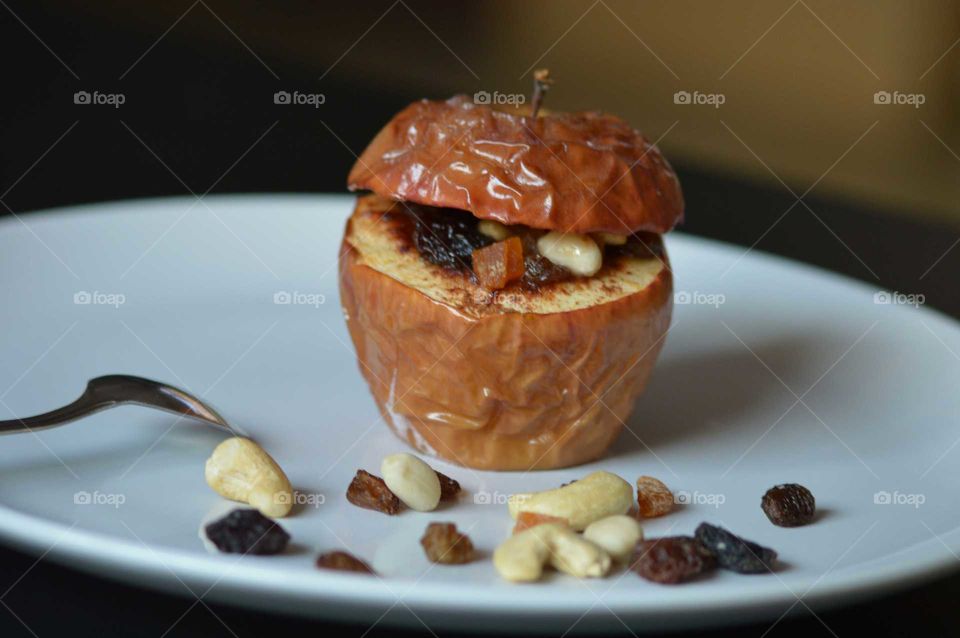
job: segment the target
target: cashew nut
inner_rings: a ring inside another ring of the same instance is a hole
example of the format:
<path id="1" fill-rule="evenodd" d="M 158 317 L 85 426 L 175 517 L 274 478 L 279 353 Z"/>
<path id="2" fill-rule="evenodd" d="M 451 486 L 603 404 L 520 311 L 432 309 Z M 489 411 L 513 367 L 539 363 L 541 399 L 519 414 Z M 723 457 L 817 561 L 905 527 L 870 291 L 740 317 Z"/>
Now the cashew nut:
<path id="1" fill-rule="evenodd" d="M 580 531 L 593 522 L 612 515 L 625 514 L 631 507 L 633 500 L 633 490 L 630 484 L 614 474 L 603 471 L 597 471 L 579 480 L 559 488 L 531 494 L 516 494 L 509 497 L 508 506 L 511 515 L 515 520 L 520 512 L 527 511 L 565 519 L 573 530 Z"/>
<path id="2" fill-rule="evenodd" d="M 426 463 L 417 457 L 407 453 L 399 453 L 384 457 L 381 466 L 381 474 L 388 488 L 405 504 L 412 509 L 423 512 L 435 510 L 440 500 L 441 492 L 439 478 L 434 470 Z"/>
<path id="3" fill-rule="evenodd" d="M 493 560 L 495 568 L 504 579 L 516 582 L 527 582 L 539 580 L 545 565 L 549 564 L 554 568 L 579 578 L 605 576 L 611 566 L 611 558 L 603 549 L 578 535 L 564 525 L 555 523 L 545 523 L 510 537 L 495 550 Z"/>
<path id="4" fill-rule="evenodd" d="M 603 232 L 597 232 L 592 234 L 592 236 L 599 245 L 607 245 L 620 246 L 626 244 L 628 235 Z"/>
<path id="5" fill-rule="evenodd" d="M 602 267 L 602 253 L 596 242 L 589 235 L 567 234 L 556 231 L 552 231 L 537 239 L 537 249 L 546 258 L 553 263 L 567 268 L 577 275 L 584 276 L 592 276 Z"/>
<path id="6" fill-rule="evenodd" d="M 494 220 L 481 220 L 478 224 L 478 230 L 480 233 L 497 241 L 501 241 L 511 236 L 511 232 L 508 227 L 501 223 Z"/>
<path id="7" fill-rule="evenodd" d="M 293 502 L 293 492 L 291 484 L 281 468 L 260 446 L 248 439 L 234 436 L 220 443 L 206 462 L 205 478 L 209 486 L 220 495 L 232 500 L 247 503 L 269 517 L 283 517 L 290 512 Z"/>
<path id="8" fill-rule="evenodd" d="M 583 533 L 583 537 L 601 547 L 616 560 L 624 560 L 630 557 L 636 545 L 643 537 L 643 532 L 638 520 L 628 515 L 614 515 L 596 521 L 587 526 Z"/>

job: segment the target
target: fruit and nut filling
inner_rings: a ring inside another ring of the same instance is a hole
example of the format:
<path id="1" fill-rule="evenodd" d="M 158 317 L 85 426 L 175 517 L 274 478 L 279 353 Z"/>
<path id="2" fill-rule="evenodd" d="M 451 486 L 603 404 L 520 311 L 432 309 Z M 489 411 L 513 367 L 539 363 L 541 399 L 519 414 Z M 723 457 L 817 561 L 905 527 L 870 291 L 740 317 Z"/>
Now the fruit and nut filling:
<path id="1" fill-rule="evenodd" d="M 387 214 L 392 219 L 398 220 L 401 238 L 406 246 L 415 249 L 424 260 L 450 271 L 467 274 L 479 285 L 491 291 L 514 287 L 529 291 L 536 291 L 547 285 L 580 277 L 590 277 L 625 256 L 662 258 L 662 249 L 658 235 L 646 233 L 616 235 L 610 233 L 572 234 L 541 230 L 519 225 L 507 226 L 495 221 L 477 219 L 465 211 L 398 202 Z"/>

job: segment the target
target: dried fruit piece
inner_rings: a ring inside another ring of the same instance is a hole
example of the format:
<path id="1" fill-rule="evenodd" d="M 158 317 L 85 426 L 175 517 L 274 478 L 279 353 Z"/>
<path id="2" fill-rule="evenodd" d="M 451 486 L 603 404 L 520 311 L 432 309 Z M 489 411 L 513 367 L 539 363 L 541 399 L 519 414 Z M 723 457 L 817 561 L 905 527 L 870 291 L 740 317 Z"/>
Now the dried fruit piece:
<path id="1" fill-rule="evenodd" d="M 463 564 L 471 561 L 474 554 L 474 547 L 468 536 L 459 533 L 454 523 L 446 523 L 434 522 L 429 524 L 420 542 L 429 560 L 435 563 L 446 564 Z"/>
<path id="2" fill-rule="evenodd" d="M 509 283 L 522 277 L 525 269 L 522 242 L 519 237 L 512 237 L 485 247 L 473 250 L 472 257 L 473 270 L 481 286 L 489 290 L 499 290 L 505 287 Z"/>
<path id="3" fill-rule="evenodd" d="M 317 557 L 316 564 L 318 568 L 362 573 L 374 574 L 373 570 L 367 563 L 344 551 L 333 551 L 322 554 Z"/>
<path id="4" fill-rule="evenodd" d="M 441 502 L 456 499 L 461 490 L 460 484 L 455 480 L 437 471 L 435 471 L 439 480 L 441 489 L 441 494 L 440 498 Z"/>
<path id="5" fill-rule="evenodd" d="M 772 570 L 777 557 L 778 552 L 742 538 L 721 527 L 712 525 L 704 522 L 699 525 L 695 532 L 696 539 L 705 547 L 712 552 L 719 566 L 729 570 L 744 574 L 765 573 Z"/>
<path id="6" fill-rule="evenodd" d="M 524 511 L 519 513 L 514 527 L 512 533 L 516 534 L 535 526 L 547 523 L 558 523 L 564 525 L 569 526 L 569 521 L 564 518 L 531 512 Z"/>
<path id="7" fill-rule="evenodd" d="M 636 480 L 638 511 L 640 516 L 644 518 L 650 518 L 662 516 L 670 512 L 674 505 L 674 495 L 662 482 L 655 478 L 647 476 L 641 476 Z"/>
<path id="8" fill-rule="evenodd" d="M 763 496 L 761 505 L 764 512 L 773 524 L 783 527 L 792 527 L 801 526 L 809 523 L 813 520 L 815 513 L 815 499 L 811 492 L 800 484 L 781 484 L 769 489 Z"/>
<path id="9" fill-rule="evenodd" d="M 204 530 L 207 537 L 221 552 L 230 553 L 264 555 L 277 554 L 285 549 L 290 539 L 289 534 L 275 522 L 254 509 L 235 509 L 224 517 L 207 525 Z"/>
<path id="10" fill-rule="evenodd" d="M 349 486 L 346 495 L 348 501 L 357 506 L 391 515 L 397 514 L 401 508 L 401 504 L 399 498 L 389 490 L 386 484 L 382 479 L 363 470 L 359 469 Z"/>
<path id="11" fill-rule="evenodd" d="M 631 568 L 642 577 L 648 580 L 663 584 L 675 584 L 690 579 L 715 567 L 715 560 L 712 554 L 695 538 L 687 536 L 673 536 L 643 541 L 637 544 L 631 563 Z"/>
<path id="12" fill-rule="evenodd" d="M 493 240 L 481 233 L 477 228 L 476 218 L 464 211 L 405 203 L 402 204 L 403 209 L 414 221 L 412 240 L 420 256 L 429 262 L 449 270 L 463 272 L 468 271 L 471 254 L 474 250 L 491 244 Z"/>

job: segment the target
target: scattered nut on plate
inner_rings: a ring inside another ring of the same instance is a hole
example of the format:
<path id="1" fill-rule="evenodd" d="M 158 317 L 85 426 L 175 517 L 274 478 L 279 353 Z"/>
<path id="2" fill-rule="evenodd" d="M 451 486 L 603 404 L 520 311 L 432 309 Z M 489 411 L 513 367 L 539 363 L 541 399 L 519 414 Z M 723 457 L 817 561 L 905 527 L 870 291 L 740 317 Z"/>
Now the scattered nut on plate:
<path id="1" fill-rule="evenodd" d="M 597 471 L 562 487 L 541 492 L 511 495 L 508 500 L 508 507 L 511 515 L 515 520 L 521 512 L 531 512 L 566 519 L 573 530 L 580 531 L 596 520 L 609 516 L 626 513 L 631 507 L 633 500 L 633 490 L 630 484 L 615 474 L 603 471 Z"/>
<path id="2" fill-rule="evenodd" d="M 267 516 L 275 518 L 285 516 L 290 512 L 293 502 L 293 489 L 285 473 L 267 452 L 249 438 L 232 437 L 219 444 L 208 459 L 205 466 L 205 480 L 212 489 L 226 498 L 248 504 Z"/>
<path id="3" fill-rule="evenodd" d="M 494 551 L 493 562 L 497 571 L 504 579 L 516 582 L 529 582 L 539 580 L 546 564 L 578 578 L 601 577 L 608 573 L 611 563 L 611 557 L 607 552 L 592 542 L 583 538 L 564 525 L 555 523 L 545 523 L 526 530 L 507 539 Z"/>
<path id="4" fill-rule="evenodd" d="M 615 560 L 623 561 L 629 558 L 638 542 L 643 539 L 643 532 L 641 526 L 635 518 L 627 515 L 614 515 L 595 521 L 586 527 L 582 536 L 607 551 Z"/>
<path id="5" fill-rule="evenodd" d="M 388 488 L 406 505 L 412 509 L 423 512 L 435 510 L 440 501 L 441 495 L 441 485 L 437 473 L 426 463 L 412 454 L 403 453 L 386 456 L 381 463 L 381 473 Z"/>

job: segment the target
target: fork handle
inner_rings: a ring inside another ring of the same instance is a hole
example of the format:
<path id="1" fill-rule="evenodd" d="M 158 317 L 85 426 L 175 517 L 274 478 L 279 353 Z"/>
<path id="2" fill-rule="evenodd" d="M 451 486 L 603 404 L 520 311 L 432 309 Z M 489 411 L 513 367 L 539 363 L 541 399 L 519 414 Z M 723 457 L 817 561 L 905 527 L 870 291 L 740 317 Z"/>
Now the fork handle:
<path id="1" fill-rule="evenodd" d="M 68 405 L 39 415 L 3 421 L 0 421 L 0 434 L 6 434 L 27 431 L 34 431 L 47 429 L 68 423 L 119 404 L 114 401 L 104 401 L 97 403 L 91 401 L 86 392 L 80 398 Z"/>
<path id="2" fill-rule="evenodd" d="M 0 434 L 41 430 L 59 426 L 106 409 L 125 404 L 137 404 L 162 410 L 183 416 L 199 419 L 232 432 L 226 421 L 212 408 L 193 396 L 172 386 L 145 378 L 126 375 L 109 375 L 90 379 L 83 394 L 76 400 L 68 405 L 36 416 L 0 421 Z"/>

